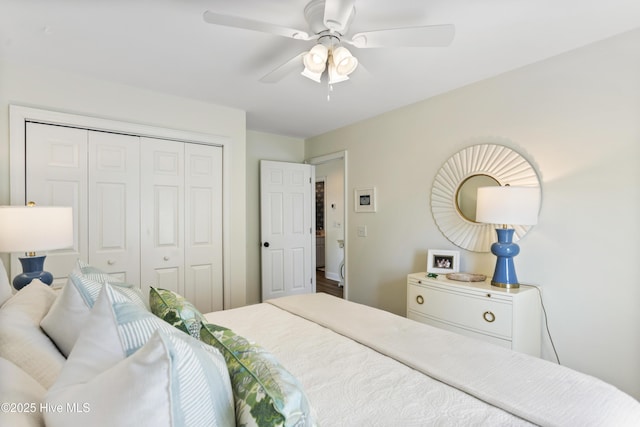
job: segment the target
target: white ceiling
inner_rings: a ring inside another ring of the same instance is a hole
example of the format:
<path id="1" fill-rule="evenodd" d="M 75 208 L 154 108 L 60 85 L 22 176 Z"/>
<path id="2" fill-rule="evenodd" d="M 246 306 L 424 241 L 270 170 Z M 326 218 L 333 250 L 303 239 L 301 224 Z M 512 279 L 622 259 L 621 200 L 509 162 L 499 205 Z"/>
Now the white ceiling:
<path id="1" fill-rule="evenodd" d="M 294 72 L 275 84 L 260 83 L 259 78 L 298 53 L 308 49 L 313 43 L 244 30 L 214 26 L 203 21 L 202 14 L 206 10 L 307 30 L 303 10 L 307 0 L 0 0 L 0 59 L 66 70 L 79 74 L 245 110 L 248 129 L 304 138 L 314 136 L 561 53 L 636 28 L 640 28 L 640 0 L 356 0 L 356 15 L 349 32 L 435 24 L 456 24 L 456 36 L 450 47 L 440 48 L 351 49 L 362 65 L 351 76 L 349 81 L 335 85 L 327 102 L 328 85 L 315 83 Z"/>

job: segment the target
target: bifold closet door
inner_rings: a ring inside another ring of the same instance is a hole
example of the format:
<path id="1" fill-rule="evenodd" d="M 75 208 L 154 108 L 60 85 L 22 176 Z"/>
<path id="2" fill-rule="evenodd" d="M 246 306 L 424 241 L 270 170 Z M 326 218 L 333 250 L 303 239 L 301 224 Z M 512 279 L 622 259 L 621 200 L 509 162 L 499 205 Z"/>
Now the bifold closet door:
<path id="1" fill-rule="evenodd" d="M 140 216 L 139 137 L 105 132 L 89 131 L 88 136 L 89 147 L 88 152 L 88 180 L 89 184 L 88 199 L 88 222 L 89 240 L 88 263 L 118 277 L 124 282 L 140 285 Z"/>
<path id="2" fill-rule="evenodd" d="M 128 283 L 139 284 L 146 297 L 150 286 L 173 290 L 193 302 L 200 311 L 207 312 L 223 309 L 222 147 L 42 124 L 29 123 L 27 127 L 26 160 L 26 197 L 40 205 L 72 206 L 74 215 L 74 244 L 72 248 L 48 252 L 46 267 L 54 276 L 54 284 L 63 285 L 69 272 L 75 268 L 77 259 L 82 259 Z"/>
<path id="3" fill-rule="evenodd" d="M 54 284 L 65 284 L 67 274 L 75 268 L 77 259 L 81 259 L 132 284 L 140 284 L 139 205 L 139 137 L 60 126 L 34 123 L 27 124 L 26 162 L 26 179 L 27 199 L 44 206 L 69 206 L 73 207 L 74 229 L 74 244 L 72 248 L 48 252 L 45 268 L 54 275 Z"/>
<path id="4" fill-rule="evenodd" d="M 148 292 L 148 287 L 153 286 L 174 291 L 182 295 L 194 304 L 203 313 L 223 309 L 222 234 L 222 147 L 185 143 L 141 137 L 141 271 L 143 292 Z"/>
<path id="5" fill-rule="evenodd" d="M 87 226 L 87 147 L 88 130 L 34 123 L 26 123 L 26 202 L 32 201 L 41 206 L 71 206 L 73 210 L 74 243 L 72 248 L 48 251 L 44 270 L 51 272 L 54 278 L 53 285 L 63 285 L 69 273 L 76 266 L 76 260 L 86 254 L 88 245 Z"/>
<path id="6" fill-rule="evenodd" d="M 174 291 L 184 296 L 184 226 L 185 222 L 184 207 L 184 143 L 150 138 L 141 138 L 140 150 L 141 156 L 140 168 L 141 184 L 140 204 L 141 218 L 141 282 L 143 294 L 148 295 L 149 287 L 151 286 Z"/>
<path id="7" fill-rule="evenodd" d="M 202 313 L 223 310 L 223 293 L 222 184 L 222 147 L 197 144 L 184 144 L 185 148 L 185 281 L 184 296 L 195 304 Z"/>

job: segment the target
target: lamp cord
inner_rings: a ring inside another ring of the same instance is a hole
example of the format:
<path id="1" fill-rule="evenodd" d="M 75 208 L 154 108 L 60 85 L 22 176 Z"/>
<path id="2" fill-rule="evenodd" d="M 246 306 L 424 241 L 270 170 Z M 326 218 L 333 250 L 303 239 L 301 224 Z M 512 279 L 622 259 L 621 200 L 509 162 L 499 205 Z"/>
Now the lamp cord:
<path id="1" fill-rule="evenodd" d="M 554 342 L 550 332 L 547 314 L 543 300 L 541 290 L 538 286 L 532 285 L 527 285 L 521 284 L 521 286 L 525 286 L 532 287 L 536 289 L 538 293 L 541 306 L 543 312 L 545 327 L 550 342 L 558 365 L 562 365 L 561 364 Z"/>

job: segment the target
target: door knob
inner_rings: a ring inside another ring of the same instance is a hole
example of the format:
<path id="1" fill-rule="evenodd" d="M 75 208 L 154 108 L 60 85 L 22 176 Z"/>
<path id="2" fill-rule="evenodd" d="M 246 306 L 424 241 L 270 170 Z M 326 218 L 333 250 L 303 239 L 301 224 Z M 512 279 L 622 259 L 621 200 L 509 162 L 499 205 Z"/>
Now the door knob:
<path id="1" fill-rule="evenodd" d="M 264 242 L 263 246 L 267 248 L 270 246 L 269 242 Z"/>

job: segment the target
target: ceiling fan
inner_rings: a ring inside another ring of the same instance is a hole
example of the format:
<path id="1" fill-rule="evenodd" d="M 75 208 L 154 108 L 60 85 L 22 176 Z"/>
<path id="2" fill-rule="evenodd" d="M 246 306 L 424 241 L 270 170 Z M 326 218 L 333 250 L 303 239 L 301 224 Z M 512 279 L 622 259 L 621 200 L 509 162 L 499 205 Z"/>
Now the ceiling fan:
<path id="1" fill-rule="evenodd" d="M 303 64 L 302 75 L 320 83 L 322 74 L 328 69 L 329 84 L 345 81 L 358 65 L 358 61 L 343 44 L 347 44 L 359 48 L 406 47 L 429 47 L 448 46 L 453 40 L 456 28 L 452 25 L 439 25 L 408 27 L 367 31 L 349 35 L 349 27 L 356 14 L 355 0 L 311 0 L 304 9 L 304 15 L 309 27 L 309 31 L 304 31 L 235 16 L 222 14 L 205 10 L 203 17 L 206 22 L 216 25 L 238 28 L 272 34 L 297 40 L 307 41 L 316 40 L 316 44 L 308 51 L 302 52 L 262 77 L 259 81 L 267 83 L 275 83 Z"/>

